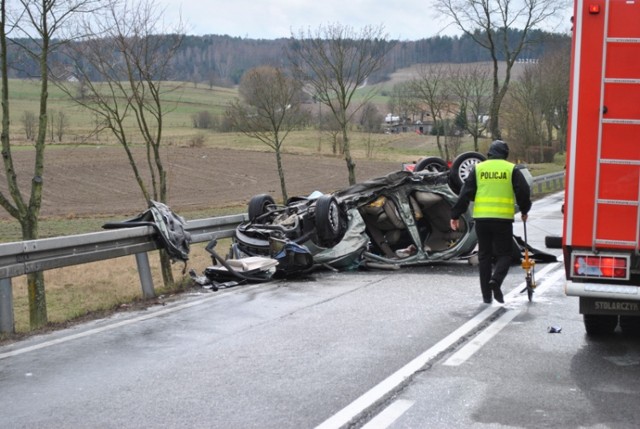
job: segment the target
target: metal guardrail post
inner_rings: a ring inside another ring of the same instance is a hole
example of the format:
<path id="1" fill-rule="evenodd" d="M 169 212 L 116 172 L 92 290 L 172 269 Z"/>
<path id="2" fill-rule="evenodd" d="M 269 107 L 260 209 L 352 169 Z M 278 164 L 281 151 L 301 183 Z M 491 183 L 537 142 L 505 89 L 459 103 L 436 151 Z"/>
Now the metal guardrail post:
<path id="1" fill-rule="evenodd" d="M 15 326 L 13 308 L 12 289 L 11 278 L 0 279 L 0 333 L 15 333 Z"/>
<path id="2" fill-rule="evenodd" d="M 141 253 L 137 253 L 135 254 L 141 284 L 143 296 L 145 298 L 150 298 L 155 297 L 155 292 L 149 262 L 148 254 L 145 252 Z"/>

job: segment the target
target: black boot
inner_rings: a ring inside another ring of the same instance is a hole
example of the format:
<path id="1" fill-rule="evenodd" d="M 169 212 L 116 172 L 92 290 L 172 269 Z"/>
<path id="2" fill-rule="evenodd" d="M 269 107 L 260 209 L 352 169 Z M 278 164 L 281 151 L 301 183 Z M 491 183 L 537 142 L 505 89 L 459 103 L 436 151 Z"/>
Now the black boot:
<path id="1" fill-rule="evenodd" d="M 504 303 L 504 299 L 503 294 L 499 285 L 493 280 L 489 281 L 489 285 L 492 291 L 493 291 L 493 295 L 497 302 L 502 303 Z"/>
<path id="2" fill-rule="evenodd" d="M 483 302 L 487 304 L 491 304 L 492 302 L 492 289 L 489 287 L 481 287 L 481 290 L 483 298 Z"/>

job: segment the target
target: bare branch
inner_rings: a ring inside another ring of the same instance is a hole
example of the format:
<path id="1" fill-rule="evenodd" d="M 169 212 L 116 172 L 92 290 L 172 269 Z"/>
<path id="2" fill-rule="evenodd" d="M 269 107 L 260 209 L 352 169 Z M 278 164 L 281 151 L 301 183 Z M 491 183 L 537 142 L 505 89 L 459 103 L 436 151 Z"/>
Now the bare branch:
<path id="1" fill-rule="evenodd" d="M 386 41 L 387 36 L 382 26 L 377 27 L 367 26 L 357 33 L 350 27 L 337 24 L 319 27 L 315 33 L 300 31 L 297 37 L 292 35 L 294 39 L 290 47 L 289 56 L 295 75 L 309 87 L 308 92 L 320 102 L 328 106 L 342 128 L 345 159 L 349 173 L 349 183 L 355 183 L 355 164 L 351 156 L 347 129 L 349 122 L 359 109 L 369 101 L 375 93 L 367 88 L 367 81 L 371 74 L 382 67 L 386 54 L 394 44 Z M 352 105 L 356 91 L 360 91 L 362 95 L 358 104 Z"/>

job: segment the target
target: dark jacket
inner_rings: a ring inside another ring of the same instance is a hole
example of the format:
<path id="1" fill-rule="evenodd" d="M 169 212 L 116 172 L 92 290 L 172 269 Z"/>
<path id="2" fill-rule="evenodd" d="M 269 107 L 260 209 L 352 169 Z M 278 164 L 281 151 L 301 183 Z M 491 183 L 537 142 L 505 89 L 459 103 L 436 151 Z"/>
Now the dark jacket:
<path id="1" fill-rule="evenodd" d="M 477 188 L 477 184 L 475 167 L 473 167 L 468 177 L 464 183 L 460 192 L 458 200 L 452 209 L 451 218 L 458 219 L 468 209 L 470 202 L 474 200 Z M 532 204 L 530 197 L 530 188 L 522 172 L 514 166 L 512 174 L 512 182 L 516 201 L 518 205 L 519 209 L 522 214 L 528 214 Z"/>

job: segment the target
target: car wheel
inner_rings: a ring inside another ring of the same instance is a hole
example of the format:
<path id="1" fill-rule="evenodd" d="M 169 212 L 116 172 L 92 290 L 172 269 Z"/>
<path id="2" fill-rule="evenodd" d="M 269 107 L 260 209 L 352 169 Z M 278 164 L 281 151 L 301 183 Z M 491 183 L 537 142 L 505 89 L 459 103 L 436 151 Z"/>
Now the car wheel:
<path id="1" fill-rule="evenodd" d="M 452 164 L 450 172 L 450 185 L 452 189 L 456 194 L 459 193 L 465 181 L 469 176 L 473 167 L 477 164 L 487 159 L 485 156 L 478 152 L 466 152 L 456 157 Z"/>
<path id="2" fill-rule="evenodd" d="M 439 157 L 431 156 L 433 157 L 427 157 L 419 161 L 416 165 L 413 171 L 416 172 L 420 171 L 439 172 L 444 172 L 449 170 L 449 166 L 445 160 Z"/>
<path id="3" fill-rule="evenodd" d="M 261 194 L 252 197 L 248 205 L 248 215 L 250 220 L 252 221 L 259 216 L 267 212 L 270 205 L 274 205 L 275 203 L 274 199 L 268 194 Z"/>
<path id="4" fill-rule="evenodd" d="M 545 236 L 545 245 L 547 248 L 554 249 L 558 249 L 562 248 L 562 236 Z"/>
<path id="5" fill-rule="evenodd" d="M 605 335 L 613 333 L 618 324 L 618 316 L 614 315 L 583 314 L 583 319 L 586 331 L 589 336 L 596 336 Z"/>
<path id="6" fill-rule="evenodd" d="M 317 235 L 320 242 L 318 244 L 324 247 L 333 247 L 341 240 L 346 230 L 347 223 L 345 215 L 340 208 L 337 201 L 334 197 L 327 195 L 323 195 L 316 200 L 315 216 L 315 220 Z"/>

